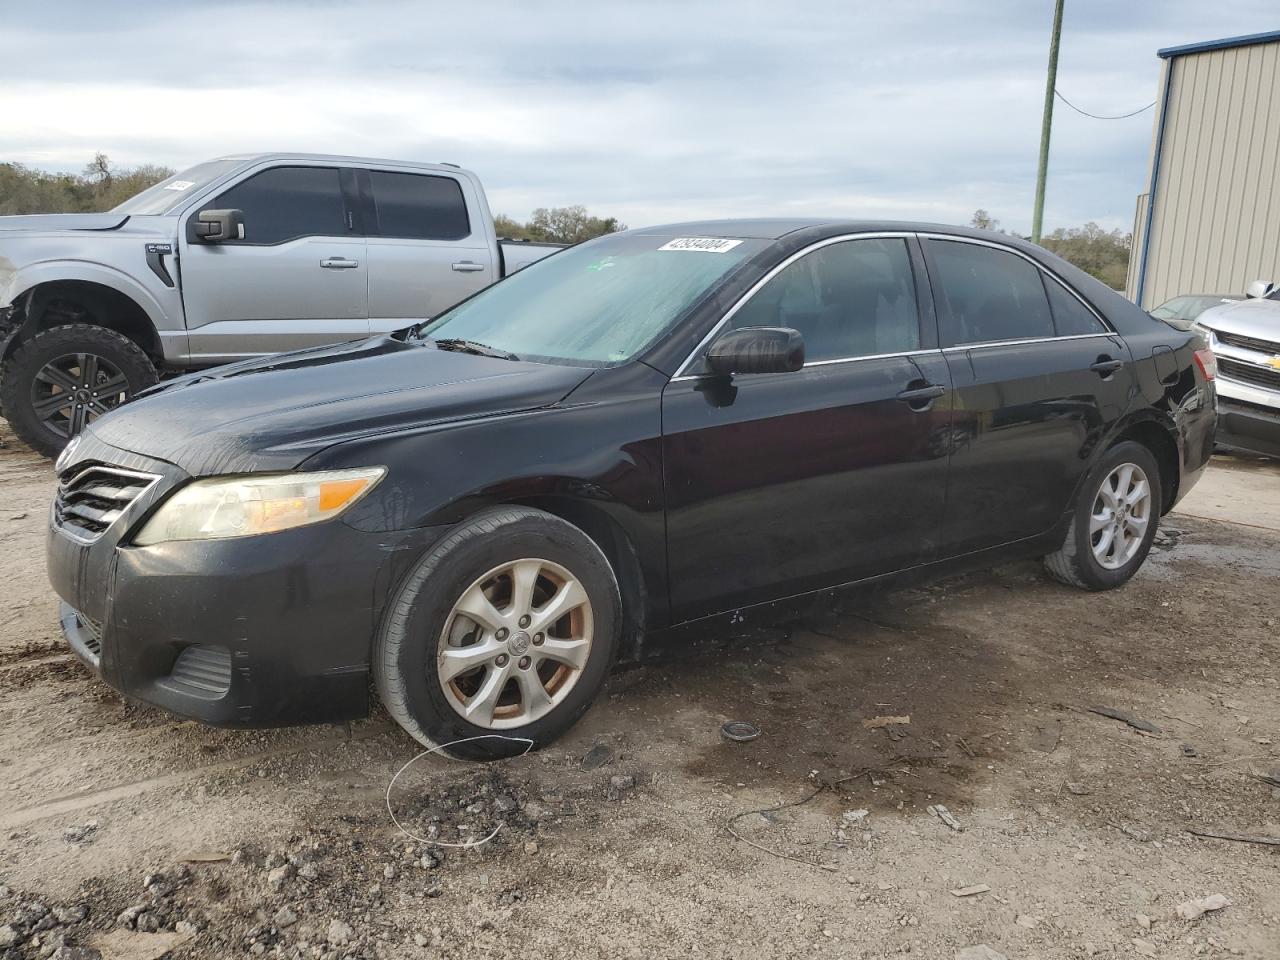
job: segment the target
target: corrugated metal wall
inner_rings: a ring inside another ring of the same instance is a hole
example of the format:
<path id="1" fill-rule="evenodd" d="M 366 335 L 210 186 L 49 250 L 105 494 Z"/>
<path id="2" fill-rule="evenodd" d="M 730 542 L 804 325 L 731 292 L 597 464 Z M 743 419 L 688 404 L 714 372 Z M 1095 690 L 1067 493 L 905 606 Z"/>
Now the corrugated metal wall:
<path id="1" fill-rule="evenodd" d="M 1173 71 L 1169 87 L 1142 302 L 1148 309 L 1178 294 L 1242 292 L 1249 281 L 1261 278 L 1280 282 L 1280 41 L 1176 56 L 1167 65 Z M 1134 298 L 1138 281 L 1136 266 L 1130 271 L 1128 293 Z M 1135 230 L 1135 254 L 1141 251 L 1140 238 Z"/>

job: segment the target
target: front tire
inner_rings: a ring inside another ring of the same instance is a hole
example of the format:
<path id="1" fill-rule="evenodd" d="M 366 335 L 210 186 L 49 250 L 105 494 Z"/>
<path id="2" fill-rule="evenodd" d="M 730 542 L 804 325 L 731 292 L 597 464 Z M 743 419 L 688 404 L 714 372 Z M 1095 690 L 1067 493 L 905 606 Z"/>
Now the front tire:
<path id="1" fill-rule="evenodd" d="M 621 598 L 614 572 L 600 548 L 576 526 L 545 512 L 523 507 L 500 507 L 484 511 L 455 528 L 422 559 L 400 589 L 387 614 L 372 657 L 375 684 L 390 714 L 409 734 L 427 746 L 438 747 L 469 738 L 481 738 L 447 747 L 445 753 L 469 759 L 491 759 L 525 752 L 531 739 L 536 750 L 567 731 L 593 703 L 615 659 L 621 628 Z"/>
<path id="2" fill-rule="evenodd" d="M 1149 449 L 1134 441 L 1124 441 L 1108 450 L 1082 485 L 1063 544 L 1058 550 L 1043 559 L 1047 572 L 1060 582 L 1083 589 L 1097 591 L 1116 588 L 1127 582 L 1144 562 L 1156 534 L 1163 500 L 1159 467 Z"/>
<path id="3" fill-rule="evenodd" d="M 5 366 L 0 384 L 0 406 L 17 436 L 38 452 L 53 458 L 89 423 L 128 400 L 157 381 L 157 370 L 148 356 L 135 342 L 110 329 L 88 324 L 68 324 L 44 330 L 19 345 Z"/>

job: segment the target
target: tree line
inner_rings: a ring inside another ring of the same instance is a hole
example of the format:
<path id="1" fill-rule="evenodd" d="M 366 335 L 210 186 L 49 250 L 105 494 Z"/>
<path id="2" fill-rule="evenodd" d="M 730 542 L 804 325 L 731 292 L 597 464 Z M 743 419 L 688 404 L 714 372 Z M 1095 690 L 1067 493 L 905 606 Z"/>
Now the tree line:
<path id="1" fill-rule="evenodd" d="M 1091 220 L 1079 228 L 1060 228 L 1042 237 L 1039 244 L 1115 290 L 1123 290 L 1126 283 L 1132 239 L 1132 234 L 1116 229 L 1108 232 Z M 969 224 L 976 228 L 1006 233 L 985 209 L 977 209 Z"/>
<path id="2" fill-rule="evenodd" d="M 173 175 L 174 170 L 152 164 L 123 169 L 115 166 L 105 154 L 99 153 L 79 174 L 51 173 L 15 163 L 0 163 L 0 215 L 101 212 L 108 210 L 150 186 Z M 503 214 L 494 217 L 498 234 L 503 237 L 548 242 L 575 243 L 627 228 L 615 217 L 593 217 L 581 204 L 567 207 L 537 208 L 526 223 Z"/>
<path id="3" fill-rule="evenodd" d="M 100 153 L 78 174 L 46 172 L 15 163 L 0 163 L 0 215 L 47 213 L 80 213 L 106 211 L 151 185 L 173 175 L 172 169 L 154 164 L 118 169 L 105 154 Z M 1078 228 L 1060 228 L 1043 237 L 1040 244 L 1115 289 L 1124 289 L 1132 236 L 1119 230 L 1106 231 L 1091 221 Z M 495 216 L 496 231 L 500 237 L 548 242 L 575 243 L 627 228 L 615 217 L 592 216 L 584 206 L 537 208 L 526 223 L 501 213 Z M 971 218 L 971 226 L 1000 232 L 999 222 L 981 208 Z"/>

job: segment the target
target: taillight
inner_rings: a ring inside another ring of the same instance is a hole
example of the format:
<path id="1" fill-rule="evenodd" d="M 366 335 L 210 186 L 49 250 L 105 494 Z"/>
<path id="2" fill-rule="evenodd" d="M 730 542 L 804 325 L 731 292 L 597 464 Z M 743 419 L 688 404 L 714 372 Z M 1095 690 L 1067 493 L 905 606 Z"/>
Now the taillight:
<path id="1" fill-rule="evenodd" d="M 1193 354 L 1195 362 L 1201 373 L 1206 381 L 1211 381 L 1215 379 L 1216 373 L 1216 359 L 1212 350 L 1208 348 L 1196 349 Z"/>

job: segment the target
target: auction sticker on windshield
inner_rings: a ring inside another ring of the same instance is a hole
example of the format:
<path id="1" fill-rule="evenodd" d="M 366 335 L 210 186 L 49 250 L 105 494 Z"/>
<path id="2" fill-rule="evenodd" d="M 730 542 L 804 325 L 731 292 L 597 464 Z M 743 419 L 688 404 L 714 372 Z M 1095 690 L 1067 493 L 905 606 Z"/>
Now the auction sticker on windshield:
<path id="1" fill-rule="evenodd" d="M 742 240 L 717 238 L 696 238 L 675 238 L 657 249 L 661 251 L 685 251 L 719 253 L 727 252 L 743 242 Z"/>
<path id="2" fill-rule="evenodd" d="M 194 181 L 175 180 L 163 188 L 167 190 L 178 191 L 185 191 L 195 185 Z"/>

